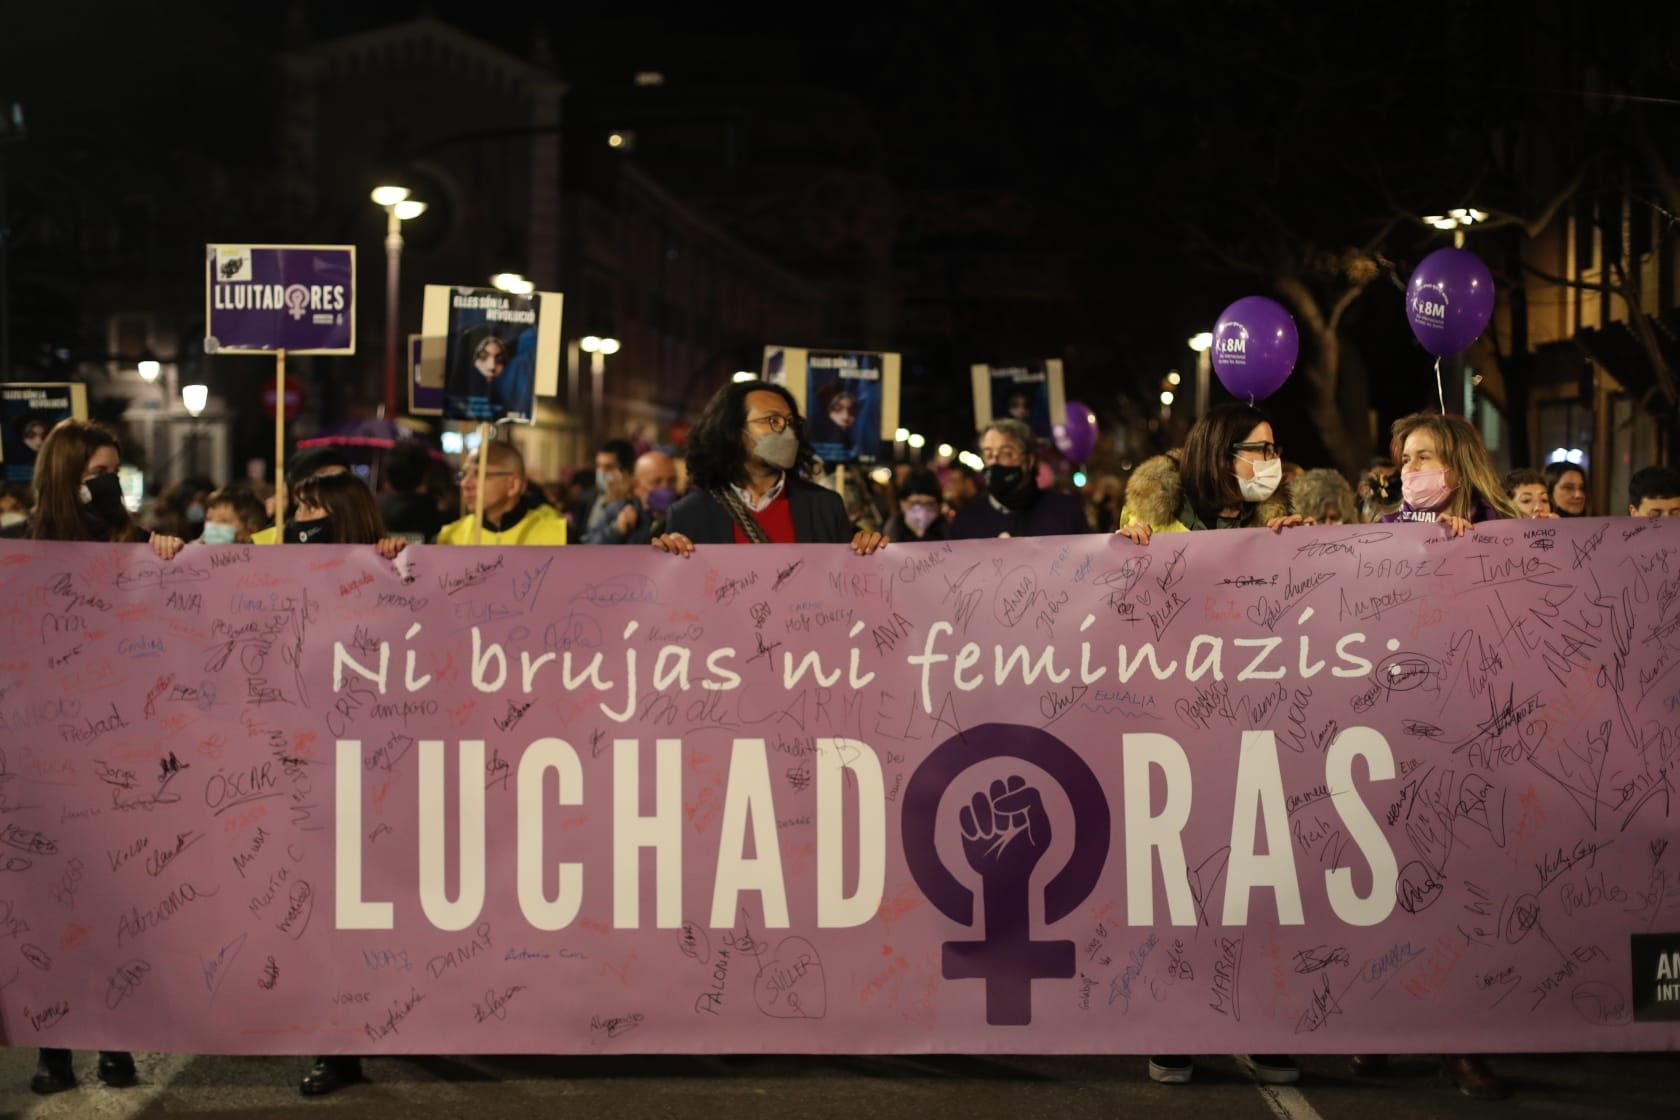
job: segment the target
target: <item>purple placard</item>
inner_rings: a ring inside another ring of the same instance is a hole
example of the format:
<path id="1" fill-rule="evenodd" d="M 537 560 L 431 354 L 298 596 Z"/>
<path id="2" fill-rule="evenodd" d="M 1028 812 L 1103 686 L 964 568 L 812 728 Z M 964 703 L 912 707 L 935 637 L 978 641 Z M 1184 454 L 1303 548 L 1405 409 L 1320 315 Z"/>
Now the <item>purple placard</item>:
<path id="1" fill-rule="evenodd" d="M 355 350 L 355 246 L 211 245 L 206 246 L 206 353 L 268 353 L 281 350 L 301 354 L 353 354 Z"/>
<path id="2" fill-rule="evenodd" d="M 15 640 L 0 660 L 0 1011 L 9 1044 L 225 1052 L 1449 1052 L 1670 1049 L 1680 1042 L 1672 964 L 1680 911 L 1673 796 L 1680 657 L 1680 523 L 1587 520 L 1485 524 L 1456 542 L 1423 525 L 1159 535 L 1144 549 L 1115 536 L 900 546 L 860 559 L 843 547 L 702 547 L 687 561 L 643 549 L 408 549 L 393 565 L 366 548 L 191 547 L 165 566 L 141 546 L 13 544 L 0 558 L 0 620 Z"/>

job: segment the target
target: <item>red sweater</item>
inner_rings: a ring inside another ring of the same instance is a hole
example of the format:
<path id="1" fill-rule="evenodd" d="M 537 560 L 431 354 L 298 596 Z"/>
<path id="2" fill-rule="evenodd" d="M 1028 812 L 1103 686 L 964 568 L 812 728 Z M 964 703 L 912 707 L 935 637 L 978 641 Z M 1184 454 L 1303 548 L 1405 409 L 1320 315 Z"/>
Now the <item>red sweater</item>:
<path id="1" fill-rule="evenodd" d="M 765 510 L 753 512 L 753 515 L 773 544 L 792 544 L 797 543 L 791 509 L 785 488 Z M 735 543 L 742 544 L 751 543 L 739 525 L 733 525 Z"/>

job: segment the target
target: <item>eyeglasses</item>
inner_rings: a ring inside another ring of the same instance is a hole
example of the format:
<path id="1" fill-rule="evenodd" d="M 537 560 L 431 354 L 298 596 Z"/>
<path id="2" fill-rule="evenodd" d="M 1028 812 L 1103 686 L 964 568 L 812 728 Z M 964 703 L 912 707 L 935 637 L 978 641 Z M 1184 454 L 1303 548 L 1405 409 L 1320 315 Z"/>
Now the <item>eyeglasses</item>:
<path id="1" fill-rule="evenodd" d="M 981 447 L 980 456 L 983 462 L 988 465 L 995 464 L 1006 466 L 1013 466 L 1020 465 L 1023 461 L 1025 456 L 1023 451 L 1013 444 L 1007 444 L 1001 447 L 991 448 Z"/>
<path id="2" fill-rule="evenodd" d="M 470 479 L 477 480 L 477 468 L 462 468 L 456 472 L 456 478 L 458 482 L 464 482 Z M 501 470 L 487 470 L 485 476 L 487 478 L 504 477 L 513 476 L 516 472 Z"/>
<path id="3" fill-rule="evenodd" d="M 791 427 L 797 430 L 800 424 L 800 419 L 797 415 L 777 413 L 773 413 L 754 417 L 748 417 L 747 424 L 759 424 L 766 427 L 773 433 L 779 433 Z"/>
<path id="4" fill-rule="evenodd" d="M 1258 454 L 1264 460 L 1269 460 L 1281 457 L 1281 451 L 1277 444 L 1270 442 L 1260 441 L 1256 442 L 1238 442 L 1231 445 L 1232 454 L 1241 453 Z"/>

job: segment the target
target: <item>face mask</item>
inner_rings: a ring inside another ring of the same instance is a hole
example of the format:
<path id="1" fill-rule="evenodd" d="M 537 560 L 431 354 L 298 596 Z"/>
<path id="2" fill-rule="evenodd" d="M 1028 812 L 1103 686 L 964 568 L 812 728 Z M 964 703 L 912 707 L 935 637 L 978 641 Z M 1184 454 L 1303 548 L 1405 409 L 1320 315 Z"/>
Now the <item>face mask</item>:
<path id="1" fill-rule="evenodd" d="M 203 523 L 205 519 L 205 509 L 203 505 L 195 503 L 189 506 L 186 512 L 187 519 L 190 523 L 197 524 Z"/>
<path id="2" fill-rule="evenodd" d="M 307 521 L 293 521 L 286 523 L 282 538 L 285 543 L 301 544 L 316 543 L 332 543 L 334 537 L 332 523 L 330 517 Z"/>
<path id="3" fill-rule="evenodd" d="M 201 538 L 201 542 L 207 544 L 231 544 L 236 542 L 237 530 L 235 526 L 220 522 L 214 523 L 206 522 L 203 527 Z"/>
<path id="4" fill-rule="evenodd" d="M 646 496 L 644 503 L 650 511 L 663 516 L 669 509 L 676 499 L 677 495 L 673 487 L 662 486 L 652 489 Z"/>
<path id="5" fill-rule="evenodd" d="M 7 511 L 0 514 L 0 529 L 9 528 L 27 521 L 28 514 L 18 511 Z"/>
<path id="6" fill-rule="evenodd" d="M 782 470 L 787 470 L 793 467 L 797 461 L 799 449 L 798 437 L 789 428 L 782 431 L 754 437 L 753 453 L 766 464 Z"/>
<path id="7" fill-rule="evenodd" d="M 605 492 L 610 486 L 615 477 L 614 472 L 610 472 L 597 470 L 595 473 L 595 487 L 598 492 Z"/>
<path id="8" fill-rule="evenodd" d="M 84 495 L 83 500 L 94 512 L 113 520 L 119 520 L 125 511 L 122 501 L 121 483 L 116 473 L 101 473 L 83 482 L 82 489 Z"/>
<path id="9" fill-rule="evenodd" d="M 1446 504 L 1452 495 L 1454 489 L 1446 484 L 1444 469 L 1408 472 L 1402 475 L 1402 493 L 1405 503 L 1414 510 L 1437 510 Z"/>
<path id="10" fill-rule="evenodd" d="M 1281 484 L 1283 475 L 1283 464 L 1281 459 L 1269 459 L 1251 463 L 1255 475 L 1250 479 L 1239 479 L 1239 488 L 1244 501 L 1250 503 L 1259 503 L 1271 498 Z"/>
<path id="11" fill-rule="evenodd" d="M 997 501 L 1012 509 L 1021 509 L 1029 503 L 1036 488 L 1027 475 L 1026 468 L 1021 465 L 1006 465 L 994 463 L 985 468 L 985 476 L 988 494 Z"/>
<path id="12" fill-rule="evenodd" d="M 938 516 L 938 509 L 921 505 L 907 507 L 904 511 L 904 517 L 906 522 L 918 536 L 925 534 Z"/>

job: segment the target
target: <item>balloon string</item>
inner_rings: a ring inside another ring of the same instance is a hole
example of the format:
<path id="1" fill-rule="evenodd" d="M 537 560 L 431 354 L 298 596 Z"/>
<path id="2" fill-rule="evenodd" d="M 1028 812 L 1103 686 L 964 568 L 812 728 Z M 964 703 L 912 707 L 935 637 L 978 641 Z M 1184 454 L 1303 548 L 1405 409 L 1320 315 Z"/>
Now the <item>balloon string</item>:
<path id="1" fill-rule="evenodd" d="M 1441 359 L 1437 357 L 1435 363 L 1435 371 L 1437 383 L 1438 397 L 1442 414 L 1445 415 L 1444 392 L 1442 381 L 1441 366 Z"/>

